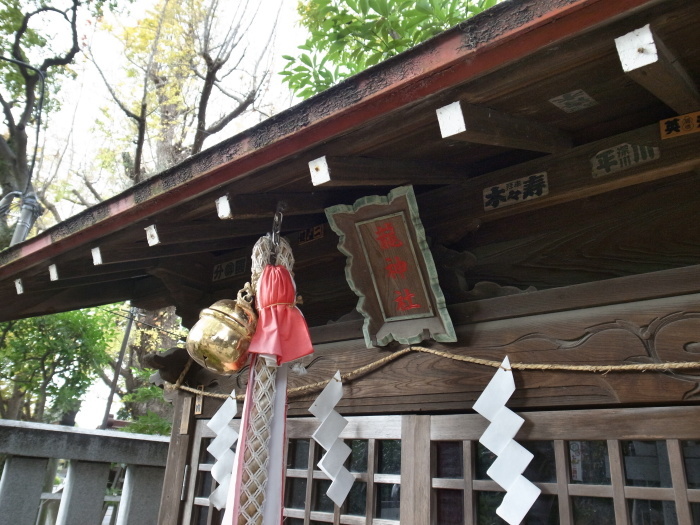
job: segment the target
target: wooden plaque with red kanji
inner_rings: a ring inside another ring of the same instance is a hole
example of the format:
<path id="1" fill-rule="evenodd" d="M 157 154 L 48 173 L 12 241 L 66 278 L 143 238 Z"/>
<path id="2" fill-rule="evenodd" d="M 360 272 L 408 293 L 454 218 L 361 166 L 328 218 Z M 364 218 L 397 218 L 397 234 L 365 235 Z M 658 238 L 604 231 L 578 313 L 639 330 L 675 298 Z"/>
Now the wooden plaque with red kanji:
<path id="1" fill-rule="evenodd" d="M 348 258 L 346 277 L 352 289 L 359 297 L 357 309 L 365 317 L 364 334 L 367 346 L 384 346 L 393 340 L 406 344 L 414 344 L 429 338 L 442 342 L 456 342 L 454 329 L 446 309 L 444 297 L 439 285 L 434 263 L 419 216 L 413 188 L 408 186 L 395 189 L 387 197 L 371 196 L 360 199 L 352 206 L 340 205 L 325 209 L 330 225 L 340 238 L 339 248 Z"/>

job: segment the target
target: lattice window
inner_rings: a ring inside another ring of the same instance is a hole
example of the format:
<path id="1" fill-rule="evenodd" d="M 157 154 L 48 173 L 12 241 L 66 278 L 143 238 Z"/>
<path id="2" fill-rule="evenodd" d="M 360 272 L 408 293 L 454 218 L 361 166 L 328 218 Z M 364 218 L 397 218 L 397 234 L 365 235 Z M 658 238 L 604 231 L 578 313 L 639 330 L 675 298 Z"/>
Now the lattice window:
<path id="1" fill-rule="evenodd" d="M 401 468 L 401 418 L 397 416 L 388 417 L 377 416 L 364 418 L 349 418 L 350 423 L 341 435 L 352 451 L 346 465 L 356 480 L 350 493 L 342 508 L 337 508 L 325 495 L 330 481 L 316 466 L 324 451 L 310 437 L 318 423 L 315 419 L 290 420 L 288 424 L 289 444 L 287 458 L 287 476 L 285 486 L 285 525 L 300 525 L 337 524 L 360 525 L 370 524 L 383 525 L 398 525 L 400 508 Z"/>
<path id="2" fill-rule="evenodd" d="M 207 420 L 200 420 L 196 422 L 191 456 L 192 460 L 188 466 L 188 471 L 185 477 L 186 481 L 183 487 L 183 497 L 186 502 L 182 522 L 183 524 L 200 525 L 220 525 L 223 515 L 223 511 L 219 511 L 209 503 L 209 496 L 217 485 L 210 473 L 215 459 L 208 453 L 207 448 L 215 436 L 211 430 L 206 427 Z M 236 421 L 233 425 L 238 426 L 240 422 Z"/>
<path id="3" fill-rule="evenodd" d="M 700 517 L 700 407 L 669 407 L 663 408 L 560 411 L 521 413 L 526 422 L 516 439 L 536 456 L 524 474 L 543 491 L 522 524 L 603 525 L 699 525 Z M 310 437 L 319 423 L 313 418 L 289 419 L 284 519 L 285 525 L 399 525 L 433 525 L 496 525 L 504 523 L 495 513 L 504 493 L 486 474 L 494 456 L 477 442 L 488 423 L 479 415 L 411 416 L 352 417 L 341 436 L 353 450 L 347 466 L 357 479 L 343 508 L 336 508 L 325 495 L 329 481 L 316 465 L 323 452 Z M 209 505 L 207 496 L 215 486 L 210 474 L 212 459 L 205 450 L 211 436 L 203 421 L 198 421 L 185 493 L 187 501 L 182 524 L 219 525 L 221 515 Z"/>
<path id="4" fill-rule="evenodd" d="M 526 436 L 515 438 L 535 455 L 524 475 L 539 487 L 542 493 L 522 524 L 548 524 L 688 525 L 700 523 L 700 441 L 674 438 L 674 434 L 686 437 L 690 431 L 700 435 L 700 423 L 693 430 L 684 417 L 698 418 L 698 408 L 667 409 L 685 414 L 676 423 L 660 424 L 648 419 L 648 433 L 627 427 L 633 420 L 638 428 L 647 410 L 657 409 L 615 410 L 523 414 L 528 422 Z M 503 491 L 485 474 L 495 457 L 477 442 L 484 428 L 474 416 L 460 416 L 458 420 L 450 419 L 446 427 L 439 417 L 432 417 L 431 440 L 432 523 L 439 525 L 506 524 L 494 513 L 503 498 Z M 609 419 L 611 414 L 615 415 L 615 424 L 597 425 L 594 420 L 597 414 Z M 526 439 L 532 437 L 566 435 L 569 439 Z M 440 440 L 440 435 L 454 437 L 461 433 L 466 440 Z M 574 439 L 578 433 L 583 439 Z"/>

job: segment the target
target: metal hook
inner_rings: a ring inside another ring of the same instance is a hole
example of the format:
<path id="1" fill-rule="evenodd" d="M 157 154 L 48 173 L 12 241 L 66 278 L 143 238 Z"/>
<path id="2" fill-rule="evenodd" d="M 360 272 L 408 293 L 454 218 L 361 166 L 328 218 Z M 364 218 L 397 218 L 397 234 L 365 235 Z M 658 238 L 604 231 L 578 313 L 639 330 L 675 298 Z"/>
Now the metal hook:
<path id="1" fill-rule="evenodd" d="M 279 201 L 274 215 L 271 237 L 272 246 L 271 247 L 271 260 L 276 260 L 279 251 L 281 226 L 283 218 L 283 211 L 288 207 L 285 201 Z"/>
<path id="2" fill-rule="evenodd" d="M 282 224 L 283 215 L 281 211 L 277 211 L 274 216 L 273 222 L 271 239 L 272 241 L 273 247 L 275 251 L 279 248 L 280 240 L 281 222 Z"/>

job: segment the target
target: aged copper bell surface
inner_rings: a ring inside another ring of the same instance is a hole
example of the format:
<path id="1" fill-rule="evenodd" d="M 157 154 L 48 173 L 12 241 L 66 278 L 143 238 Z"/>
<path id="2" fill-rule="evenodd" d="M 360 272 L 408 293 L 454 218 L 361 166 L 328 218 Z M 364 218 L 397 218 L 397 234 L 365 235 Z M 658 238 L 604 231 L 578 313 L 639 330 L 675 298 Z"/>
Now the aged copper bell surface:
<path id="1" fill-rule="evenodd" d="M 187 351 L 194 360 L 204 367 L 214 372 L 224 375 L 230 375 L 244 366 L 247 359 L 247 350 L 255 330 L 257 322 L 257 316 L 251 305 L 252 297 L 245 288 L 239 292 L 237 300 L 221 300 L 202 310 L 199 319 L 190 331 L 187 340 Z"/>

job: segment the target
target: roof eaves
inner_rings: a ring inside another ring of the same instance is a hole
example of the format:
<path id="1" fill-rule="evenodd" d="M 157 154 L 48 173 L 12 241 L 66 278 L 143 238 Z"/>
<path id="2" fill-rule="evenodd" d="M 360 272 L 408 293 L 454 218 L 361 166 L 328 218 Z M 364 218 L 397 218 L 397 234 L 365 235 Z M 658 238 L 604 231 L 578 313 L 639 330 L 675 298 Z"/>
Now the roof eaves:
<path id="1" fill-rule="evenodd" d="M 299 153 L 362 124 L 450 87 L 508 64 L 546 46 L 584 31 L 630 10 L 659 0 L 509 0 L 403 53 L 346 80 L 330 89 L 198 154 L 171 168 L 79 214 L 20 244 L 0 252 L 0 280 L 14 275 L 46 260 L 78 247 L 97 243 L 100 238 L 169 208 L 215 189 L 235 179 Z"/>

